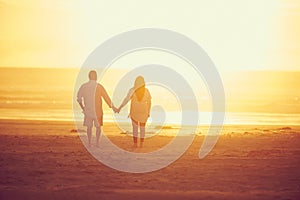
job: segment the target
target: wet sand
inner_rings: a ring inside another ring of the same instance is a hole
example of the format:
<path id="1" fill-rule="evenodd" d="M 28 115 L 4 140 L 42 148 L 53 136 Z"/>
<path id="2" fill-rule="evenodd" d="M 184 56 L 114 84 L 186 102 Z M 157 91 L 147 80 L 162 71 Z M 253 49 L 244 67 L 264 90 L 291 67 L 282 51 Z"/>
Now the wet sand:
<path id="1" fill-rule="evenodd" d="M 234 126 L 225 128 L 217 144 L 207 157 L 201 160 L 198 159 L 198 152 L 204 138 L 204 135 L 198 135 L 186 153 L 178 160 L 167 167 L 157 171 L 143 174 L 133 174 L 116 171 L 104 165 L 91 156 L 83 145 L 77 133 L 69 131 L 76 128 L 71 122 L 65 122 L 6 120 L 0 120 L 0 199 L 157 199 L 271 199 L 300 199 L 300 127 L 285 128 L 281 126 Z M 131 137 L 119 133 L 114 125 L 105 123 L 104 132 L 117 132 L 109 136 L 114 143 L 126 150 L 131 150 Z M 140 152 L 151 151 L 167 144 L 173 137 L 157 136 L 150 139 L 146 139 L 144 148 Z"/>

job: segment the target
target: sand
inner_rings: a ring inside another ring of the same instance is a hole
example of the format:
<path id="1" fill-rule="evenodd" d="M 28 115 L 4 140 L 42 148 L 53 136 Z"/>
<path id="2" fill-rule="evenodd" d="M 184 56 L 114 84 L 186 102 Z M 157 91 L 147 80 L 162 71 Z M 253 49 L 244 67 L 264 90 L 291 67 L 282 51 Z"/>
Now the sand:
<path id="1" fill-rule="evenodd" d="M 235 126 L 225 127 L 223 133 L 214 149 L 208 156 L 201 160 L 198 159 L 198 151 L 205 136 L 202 135 L 197 136 L 188 151 L 177 161 L 165 168 L 154 172 L 142 174 L 133 174 L 116 171 L 104 165 L 92 157 L 82 144 L 78 134 L 70 131 L 76 127 L 70 122 L 30 121 L 22 120 L 0 120 L 0 199 L 146 199 L 274 199 L 300 199 L 300 127 L 285 128 L 281 126 Z M 113 125 L 106 123 L 104 128 L 105 132 L 116 131 L 115 135 L 108 136 L 114 143 L 125 149 L 131 149 L 131 138 L 118 132 Z M 142 151 L 151 151 L 156 148 L 161 147 L 170 141 L 171 137 L 163 136 L 147 139 Z"/>

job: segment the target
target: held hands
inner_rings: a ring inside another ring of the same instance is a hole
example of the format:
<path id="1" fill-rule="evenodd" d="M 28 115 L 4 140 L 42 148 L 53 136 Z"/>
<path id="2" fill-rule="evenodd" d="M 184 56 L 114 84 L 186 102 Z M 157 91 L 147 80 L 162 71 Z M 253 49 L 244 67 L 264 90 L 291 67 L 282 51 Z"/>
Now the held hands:
<path id="1" fill-rule="evenodd" d="M 112 109 L 114 112 L 115 113 L 119 113 L 121 109 L 121 107 L 117 108 L 113 105 L 112 104 Z"/>
<path id="2" fill-rule="evenodd" d="M 121 105 L 118 109 L 117 107 L 117 112 L 118 114 L 121 110 Z"/>
<path id="3" fill-rule="evenodd" d="M 115 113 L 119 113 L 118 108 L 117 108 L 113 105 L 112 104 L 112 109 L 114 112 Z"/>

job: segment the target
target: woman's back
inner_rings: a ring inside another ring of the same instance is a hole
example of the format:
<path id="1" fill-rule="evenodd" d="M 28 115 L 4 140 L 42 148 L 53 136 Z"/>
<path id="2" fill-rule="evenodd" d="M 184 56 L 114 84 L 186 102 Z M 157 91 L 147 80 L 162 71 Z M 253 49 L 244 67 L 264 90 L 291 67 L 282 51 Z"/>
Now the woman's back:
<path id="1" fill-rule="evenodd" d="M 139 97 L 135 90 L 132 95 L 131 98 L 130 117 L 137 121 L 142 122 L 146 122 L 149 115 L 149 104 L 151 100 L 151 96 L 149 90 L 146 88 L 145 87 L 144 95 Z"/>

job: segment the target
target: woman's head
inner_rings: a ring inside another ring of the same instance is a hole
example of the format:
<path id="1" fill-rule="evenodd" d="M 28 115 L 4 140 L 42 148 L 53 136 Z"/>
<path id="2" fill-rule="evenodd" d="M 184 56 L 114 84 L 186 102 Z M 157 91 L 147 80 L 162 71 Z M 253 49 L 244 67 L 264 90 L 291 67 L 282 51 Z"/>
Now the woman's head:
<path id="1" fill-rule="evenodd" d="M 142 76 L 138 76 L 135 80 L 134 84 L 134 88 L 135 90 L 141 88 L 141 87 L 145 87 L 145 82 L 143 77 Z"/>
<path id="2" fill-rule="evenodd" d="M 145 92 L 145 81 L 143 77 L 142 76 L 138 76 L 135 80 L 134 85 L 135 94 L 137 95 L 137 98 L 139 101 L 142 100 L 143 97 Z"/>

